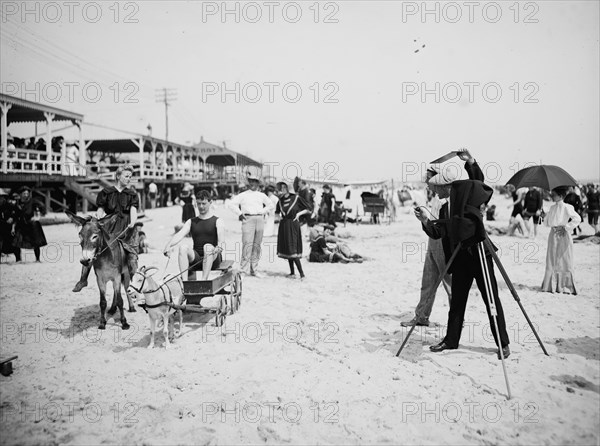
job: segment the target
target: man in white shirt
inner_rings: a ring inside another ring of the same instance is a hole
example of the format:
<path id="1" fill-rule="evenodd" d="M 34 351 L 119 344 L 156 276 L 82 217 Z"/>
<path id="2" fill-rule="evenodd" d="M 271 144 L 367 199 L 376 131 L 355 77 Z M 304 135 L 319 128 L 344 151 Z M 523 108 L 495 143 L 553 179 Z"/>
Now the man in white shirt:
<path id="1" fill-rule="evenodd" d="M 242 248 L 240 265 L 240 269 L 244 272 L 256 277 L 262 277 L 257 273 L 258 262 L 260 258 L 265 221 L 265 215 L 274 210 L 275 207 L 272 201 L 263 193 L 258 190 L 259 182 L 259 178 L 252 174 L 248 173 L 247 177 L 248 185 L 248 189 L 231 199 L 228 204 L 228 208 L 238 215 L 240 221 L 242 221 Z"/>
<path id="2" fill-rule="evenodd" d="M 422 280 L 420 296 L 420 300 L 415 310 L 415 316 L 412 320 L 405 322 L 401 322 L 401 326 L 429 326 L 429 317 L 432 311 L 437 289 L 433 287 L 445 267 L 446 262 L 441 239 L 434 239 L 429 237 L 422 275 Z M 434 194 L 431 203 L 431 215 L 434 219 L 438 219 L 441 206 L 446 203 L 450 194 L 450 187 L 437 186 L 432 184 L 427 184 Z M 442 281 L 443 286 L 448 296 L 449 303 L 451 299 L 451 274 L 446 274 Z M 435 169 L 431 168 L 427 170 L 426 181 L 428 183 L 430 179 L 438 173 Z"/>

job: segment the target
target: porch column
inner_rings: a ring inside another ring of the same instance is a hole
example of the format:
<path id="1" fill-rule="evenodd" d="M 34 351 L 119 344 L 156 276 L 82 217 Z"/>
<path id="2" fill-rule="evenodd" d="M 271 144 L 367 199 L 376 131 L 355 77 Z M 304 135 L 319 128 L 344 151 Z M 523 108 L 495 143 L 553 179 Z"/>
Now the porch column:
<path id="1" fill-rule="evenodd" d="M 7 117 L 8 111 L 12 106 L 12 104 L 6 103 L 0 103 L 1 112 L 0 125 L 1 140 L 0 142 L 2 149 L 2 159 L 3 163 L 2 172 L 6 174 L 8 170 L 8 156 L 7 129 L 8 125 L 7 122 Z"/>
<path id="2" fill-rule="evenodd" d="M 206 170 L 206 162 L 204 157 L 200 156 L 199 157 L 200 161 L 201 177 L 202 181 L 204 181 L 207 179 Z"/>
<path id="3" fill-rule="evenodd" d="M 141 138 L 139 139 L 131 140 L 135 143 L 139 150 L 140 174 L 140 179 L 144 179 L 144 156 L 143 152 L 145 140 Z"/>
<path id="4" fill-rule="evenodd" d="M 61 166 L 62 174 L 63 175 L 67 176 L 74 175 L 76 171 L 76 165 L 71 168 L 67 161 L 66 142 L 64 139 L 61 145 L 61 158 L 60 162 Z"/>
<path id="5" fill-rule="evenodd" d="M 86 147 L 83 135 L 82 125 L 82 121 L 76 121 L 75 124 L 78 128 L 79 138 L 79 164 L 81 165 L 80 169 L 86 169 L 87 158 Z M 84 170 L 84 176 L 86 173 Z"/>
<path id="6" fill-rule="evenodd" d="M 176 148 L 174 147 L 172 147 L 172 159 L 173 175 L 175 180 L 177 177 L 178 168 L 177 163 L 177 159 Z"/>
<path id="7" fill-rule="evenodd" d="M 48 112 L 43 112 L 46 119 L 46 141 L 47 167 L 47 174 L 52 175 L 52 133 L 51 124 L 56 114 Z"/>
<path id="8" fill-rule="evenodd" d="M 157 144 L 155 141 L 151 141 L 152 147 L 151 164 L 153 172 L 152 176 L 155 177 L 156 175 L 156 170 L 157 166 L 156 161 L 156 152 Z"/>

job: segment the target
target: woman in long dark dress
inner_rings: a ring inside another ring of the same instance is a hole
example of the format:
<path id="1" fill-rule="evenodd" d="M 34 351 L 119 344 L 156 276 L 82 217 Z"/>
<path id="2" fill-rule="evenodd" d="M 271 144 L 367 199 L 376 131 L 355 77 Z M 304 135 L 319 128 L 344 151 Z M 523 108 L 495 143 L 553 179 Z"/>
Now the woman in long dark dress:
<path id="1" fill-rule="evenodd" d="M 288 260 L 290 271 L 289 277 L 295 277 L 294 265 L 297 267 L 301 278 L 305 277 L 301 264 L 302 250 L 302 239 L 299 218 L 303 215 L 311 212 L 309 204 L 298 195 L 289 192 L 289 189 L 286 183 L 280 181 L 277 186 L 279 197 L 275 212 L 281 215 L 278 232 L 277 251 L 278 256 Z"/>
<path id="2" fill-rule="evenodd" d="M 20 199 L 17 205 L 18 209 L 17 214 L 17 218 L 15 244 L 17 248 L 34 250 L 36 261 L 40 263 L 40 248 L 47 245 L 47 243 L 44 232 L 40 223 L 39 218 L 46 213 L 45 205 L 36 200 L 32 199 L 31 190 L 28 186 L 23 186 L 19 191 L 20 195 Z"/>
<path id="3" fill-rule="evenodd" d="M 20 249 L 13 244 L 15 234 L 16 222 L 18 211 L 17 204 L 18 198 L 18 194 L 15 193 L 16 198 L 10 197 L 4 190 L 0 188 L 0 253 L 5 254 L 14 254 L 17 262 L 21 261 Z"/>
<path id="4" fill-rule="evenodd" d="M 185 223 L 188 219 L 196 217 L 195 205 L 195 198 L 193 192 L 193 186 L 186 182 L 179 196 L 180 201 L 182 204 L 182 223 Z"/>

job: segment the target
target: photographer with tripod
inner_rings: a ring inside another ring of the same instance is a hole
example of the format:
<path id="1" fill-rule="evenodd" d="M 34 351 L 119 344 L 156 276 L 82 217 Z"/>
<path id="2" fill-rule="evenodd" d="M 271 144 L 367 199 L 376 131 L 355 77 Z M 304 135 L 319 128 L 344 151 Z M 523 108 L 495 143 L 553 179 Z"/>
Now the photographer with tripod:
<path id="1" fill-rule="evenodd" d="M 440 352 L 447 349 L 457 349 L 461 335 L 468 296 L 474 278 L 484 301 L 495 341 L 499 348 L 498 359 L 510 356 L 509 341 L 502 306 L 498 296 L 498 289 L 490 252 L 484 254 L 483 241 L 486 237 L 480 207 L 488 202 L 493 192 L 491 188 L 483 183 L 484 177 L 480 168 L 467 150 L 462 150 L 457 153 L 461 160 L 466 161 L 465 168 L 469 175 L 469 180 L 458 180 L 458 175 L 451 171 L 442 171 L 430 179 L 428 183 L 447 190 L 448 202 L 441 207 L 438 220 L 430 220 L 420 207 L 415 209 L 415 215 L 422 223 L 424 231 L 433 239 L 441 239 L 448 268 L 448 272 L 452 274 L 452 296 L 448 318 L 447 334 L 439 344 L 430 347 L 431 352 Z M 493 298 L 487 295 L 490 288 Z"/>

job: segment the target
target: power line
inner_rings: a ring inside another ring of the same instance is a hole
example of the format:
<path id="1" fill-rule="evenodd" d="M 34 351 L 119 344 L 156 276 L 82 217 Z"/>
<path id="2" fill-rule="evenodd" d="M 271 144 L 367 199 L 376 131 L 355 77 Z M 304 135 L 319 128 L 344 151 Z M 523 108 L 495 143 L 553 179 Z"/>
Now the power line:
<path id="1" fill-rule="evenodd" d="M 129 81 L 130 80 L 120 75 L 111 72 L 100 66 L 90 62 L 58 45 L 46 37 L 41 37 L 25 26 L 15 24 L 9 17 L 7 22 L 17 27 L 17 30 L 12 32 L 12 36 L 8 31 L 3 29 L 5 36 L 17 44 L 22 46 L 32 52 L 38 57 L 44 58 L 53 68 L 68 72 L 71 75 L 75 69 L 86 77 L 89 77 L 108 87 L 113 88 L 117 87 L 121 93 L 127 94 L 128 92 L 124 90 L 124 85 L 114 81 L 118 78 Z M 75 63 L 71 60 L 66 59 L 59 53 L 54 50 L 62 51 L 69 58 L 75 58 L 82 62 L 84 66 Z M 18 34 L 17 32 L 23 30 L 30 34 L 33 38 Z M 66 69 L 56 66 L 54 62 L 62 63 L 68 68 Z M 150 95 L 143 95 L 148 99 L 150 99 Z M 104 80 L 99 79 L 101 76 Z"/>

